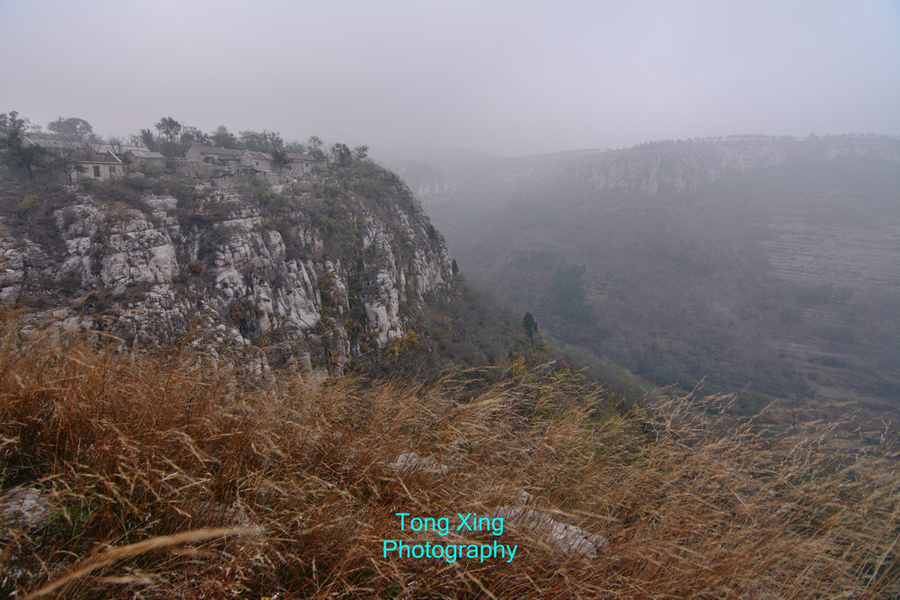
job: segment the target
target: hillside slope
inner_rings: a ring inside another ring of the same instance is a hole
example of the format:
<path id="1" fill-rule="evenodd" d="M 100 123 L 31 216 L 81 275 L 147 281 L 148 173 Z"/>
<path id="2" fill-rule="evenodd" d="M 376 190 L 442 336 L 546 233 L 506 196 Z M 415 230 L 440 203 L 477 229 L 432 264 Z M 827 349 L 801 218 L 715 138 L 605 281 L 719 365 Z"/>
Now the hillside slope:
<path id="1" fill-rule="evenodd" d="M 427 385 L 397 379 L 374 381 L 345 377 L 320 386 L 284 368 L 262 378 L 243 377 L 228 360 L 211 367 L 207 355 L 190 349 L 125 354 L 78 332 L 42 328 L 0 311 L 0 526 L 0 594 L 31 598 L 50 592 L 61 598 L 407 598 L 748 597 L 804 598 L 839 597 L 896 598 L 900 577 L 896 540 L 898 530 L 896 445 L 879 442 L 880 422 L 862 424 L 873 443 L 860 446 L 859 434 L 813 424 L 775 430 L 721 416 L 728 397 L 670 399 L 623 413 L 613 409 L 604 391 L 562 371 L 515 368 L 491 384 L 481 371 Z M 404 525 L 399 517 L 447 521 L 447 528 Z M 462 516 L 490 519 L 490 530 L 461 527 Z M 417 550 L 394 551 L 399 542 Z"/>
<path id="2" fill-rule="evenodd" d="M 900 173 L 900 140 L 880 137 L 839 137 L 831 138 L 750 138 L 650 144 L 626 150 L 576 153 L 470 163 L 447 161 L 440 186 L 431 171 L 427 210 L 445 234 L 461 268 L 475 284 L 489 286 L 523 311 L 531 310 L 550 334 L 618 361 L 659 385 L 675 383 L 689 389 L 705 376 L 707 389 L 752 389 L 774 395 L 817 393 L 825 397 L 866 396 L 871 402 L 895 401 L 900 394 Z"/>

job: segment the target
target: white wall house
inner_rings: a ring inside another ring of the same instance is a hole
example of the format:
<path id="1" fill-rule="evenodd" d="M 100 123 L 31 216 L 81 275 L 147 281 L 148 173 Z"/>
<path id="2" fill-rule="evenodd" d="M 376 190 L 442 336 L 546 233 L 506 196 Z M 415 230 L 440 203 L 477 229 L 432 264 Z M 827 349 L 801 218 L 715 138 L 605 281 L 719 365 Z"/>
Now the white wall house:
<path id="1" fill-rule="evenodd" d="M 79 179 L 87 179 L 106 180 L 124 174 L 124 166 L 122 161 L 112 150 L 102 149 L 101 144 L 91 144 L 87 142 L 78 142 L 50 139 L 26 137 L 25 142 L 30 145 L 40 146 L 53 155 L 66 158 L 69 165 L 76 163 L 80 168 L 70 173 L 71 182 L 73 183 Z"/>
<path id="2" fill-rule="evenodd" d="M 143 168 L 149 167 L 154 169 L 163 170 L 166 166 L 166 157 L 161 153 L 144 149 L 130 149 L 124 153 L 129 163 L 138 167 Z"/>
<path id="3" fill-rule="evenodd" d="M 123 165 L 122 161 L 112 152 L 107 151 L 102 153 L 96 153 L 89 155 L 78 161 L 80 165 L 85 168 L 83 172 L 76 172 L 73 177 L 75 179 L 84 179 L 82 178 L 105 180 L 124 174 Z"/>
<path id="4" fill-rule="evenodd" d="M 306 154 L 292 153 L 288 154 L 290 161 L 288 167 L 291 170 L 298 173 L 308 173 L 314 169 L 315 165 L 315 159 Z"/>
<path id="5" fill-rule="evenodd" d="M 275 171 L 272 156 L 262 152 L 244 150 L 241 162 L 245 165 L 250 167 L 257 171 L 268 173 Z"/>
<path id="6" fill-rule="evenodd" d="M 243 164 L 243 159 L 244 151 L 240 150 L 202 146 L 192 146 L 185 154 L 185 158 L 190 161 L 199 162 L 223 166 L 229 166 Z"/>

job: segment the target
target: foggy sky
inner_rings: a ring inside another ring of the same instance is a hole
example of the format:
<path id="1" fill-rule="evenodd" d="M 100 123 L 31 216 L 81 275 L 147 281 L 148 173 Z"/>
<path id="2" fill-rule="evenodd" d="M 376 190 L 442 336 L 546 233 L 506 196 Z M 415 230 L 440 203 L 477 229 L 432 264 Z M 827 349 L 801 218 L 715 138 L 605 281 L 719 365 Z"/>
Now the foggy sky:
<path id="1" fill-rule="evenodd" d="M 895 0 L 735 1 L 523 1 L 313 1 L 257 0 L 252 2 L 169 0 L 80 1 L 0 0 L 0 112 L 15 110 L 44 126 L 59 116 L 85 118 L 101 136 L 134 133 L 168 115 L 208 132 L 223 123 L 233 130 L 279 130 L 286 139 L 304 140 L 314 133 L 329 142 L 368 143 L 374 150 L 416 146 L 473 148 L 506 155 L 588 148 L 615 148 L 652 140 L 749 133 L 800 135 L 857 132 L 900 134 L 900 3 Z"/>

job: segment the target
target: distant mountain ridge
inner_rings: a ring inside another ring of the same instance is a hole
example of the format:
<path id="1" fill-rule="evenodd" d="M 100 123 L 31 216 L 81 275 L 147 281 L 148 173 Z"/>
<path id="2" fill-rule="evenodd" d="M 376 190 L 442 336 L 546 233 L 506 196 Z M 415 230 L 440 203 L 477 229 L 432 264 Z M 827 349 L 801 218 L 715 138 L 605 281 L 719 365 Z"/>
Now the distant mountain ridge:
<path id="1" fill-rule="evenodd" d="M 657 384 L 676 383 L 689 388 L 705 376 L 710 388 L 738 389 L 748 384 L 769 394 L 812 393 L 841 396 L 843 390 L 900 401 L 900 191 L 900 139 L 888 136 L 809 137 L 805 139 L 758 137 L 653 143 L 623 150 L 570 153 L 434 165 L 457 196 L 432 197 L 428 212 L 445 235 L 462 269 L 474 283 L 490 287 L 523 311 L 531 310 L 550 334 L 616 360 Z"/>
<path id="2" fill-rule="evenodd" d="M 562 178 L 589 181 L 595 191 L 620 188 L 655 194 L 661 190 L 684 191 L 714 182 L 727 174 L 774 166 L 793 159 L 830 160 L 844 157 L 867 158 L 900 164 L 900 137 L 879 135 L 852 135 L 801 138 L 758 136 L 739 136 L 683 141 L 652 142 L 621 150 L 583 150 L 552 154 L 503 158 L 475 154 L 466 159 L 460 154 L 444 157 L 437 155 L 437 162 L 396 160 L 386 162 L 404 178 L 423 203 L 439 202 L 443 193 L 450 192 L 449 201 L 460 194 L 460 186 L 467 186 L 472 175 L 487 179 L 489 188 L 507 185 L 507 192 L 512 193 L 519 187 Z"/>

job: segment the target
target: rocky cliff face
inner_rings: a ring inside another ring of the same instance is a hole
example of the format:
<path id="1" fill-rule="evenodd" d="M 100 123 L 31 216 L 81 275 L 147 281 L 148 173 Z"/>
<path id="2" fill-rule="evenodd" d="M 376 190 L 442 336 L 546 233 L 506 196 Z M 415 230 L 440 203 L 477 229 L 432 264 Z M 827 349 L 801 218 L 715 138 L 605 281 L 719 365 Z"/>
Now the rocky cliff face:
<path id="1" fill-rule="evenodd" d="M 275 193 L 261 183 L 239 193 L 224 193 L 205 182 L 119 181 L 72 193 L 38 215 L 5 214 L 0 221 L 0 297 L 4 303 L 35 306 L 119 337 L 124 345 L 172 344 L 187 335 L 215 355 L 223 350 L 257 357 L 262 365 L 293 362 L 304 368 L 323 363 L 339 372 L 351 359 L 374 352 L 404 335 L 404 322 L 420 305 L 424 294 L 442 289 L 451 280 L 451 258 L 444 244 L 405 185 L 394 174 L 370 164 L 339 170 Z"/>
<path id="2" fill-rule="evenodd" d="M 733 175 L 753 172 L 799 161 L 831 162 L 849 158 L 881 161 L 900 165 L 900 152 L 896 138 L 884 136 L 844 136 L 807 138 L 736 136 L 732 138 L 677 142 L 657 142 L 626 149 L 601 151 L 584 150 L 547 155 L 509 158 L 485 157 L 478 160 L 472 158 L 461 166 L 458 162 L 428 164 L 411 161 L 396 161 L 393 165 L 422 199 L 432 205 L 467 203 L 471 205 L 497 204 L 511 196 L 544 185 L 579 185 L 581 193 L 632 192 L 652 196 L 673 193 L 691 193 Z"/>
<path id="3" fill-rule="evenodd" d="M 596 192 L 615 189 L 635 190 L 650 195 L 693 192 L 732 175 L 776 167 L 790 161 L 827 161 L 849 156 L 882 160 L 900 164 L 896 140 L 876 137 L 858 138 L 847 137 L 795 139 L 791 138 L 755 138 L 751 137 L 700 142 L 649 144 L 645 146 L 623 151 L 602 153 L 591 159 L 584 160 L 578 167 L 589 178 Z"/>
<path id="4" fill-rule="evenodd" d="M 459 202 L 461 194 L 457 184 L 453 181 L 439 168 L 431 164 L 408 160 L 406 161 L 399 161 L 391 167 L 400 175 L 423 205 L 427 206 L 434 203 L 453 202 Z"/>

